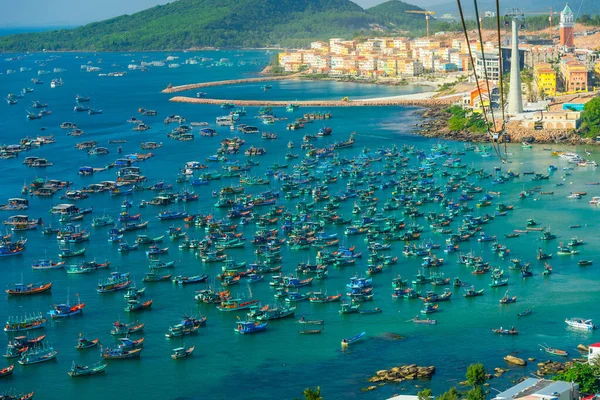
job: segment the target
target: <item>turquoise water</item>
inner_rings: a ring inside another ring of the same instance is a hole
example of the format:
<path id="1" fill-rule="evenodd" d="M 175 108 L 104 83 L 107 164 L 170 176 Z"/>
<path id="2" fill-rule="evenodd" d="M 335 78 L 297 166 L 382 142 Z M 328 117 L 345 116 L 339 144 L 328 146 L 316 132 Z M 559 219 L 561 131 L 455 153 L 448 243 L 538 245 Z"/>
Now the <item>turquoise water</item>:
<path id="1" fill-rule="evenodd" d="M 597 266 L 579 268 L 577 259 L 598 260 L 597 209 L 587 203 L 591 196 L 600 195 L 598 187 L 585 185 L 600 180 L 595 169 L 577 168 L 565 176 L 567 164 L 541 148 L 525 149 L 512 145 L 508 164 L 502 165 L 496 157 L 482 158 L 472 152 L 462 157 L 465 163 L 478 168 L 546 172 L 549 163 L 560 167 L 548 181 L 531 182 L 528 175 L 502 185 L 473 178 L 469 181 L 502 195 L 495 203 L 515 204 L 515 210 L 483 227 L 487 234 L 500 236 L 516 228 L 521 229 L 532 216 L 560 237 L 545 244 L 536 232 L 500 242 L 509 245 L 512 255 L 531 262 L 535 276 L 525 279 L 507 269 L 509 262 L 491 254 L 489 243 L 464 242 L 459 251 L 482 255 L 494 267 L 502 267 L 510 277 L 508 290 L 519 298 L 516 304 L 502 306 L 498 303 L 506 288 L 488 289 L 489 275 L 474 276 L 451 255 L 437 253 L 447 261 L 440 271 L 486 290 L 484 296 L 468 300 L 456 288 L 452 301 L 440 304 L 436 326 L 417 326 L 406 322 L 420 311 L 421 300 L 392 300 L 391 279 L 399 273 L 412 281 L 422 260 L 402 256 L 402 243 L 394 242 L 390 254 L 399 256 L 399 263 L 374 277 L 374 302 L 362 304 L 363 309 L 383 308 L 383 314 L 338 316 L 339 305 L 299 303 L 296 316 L 326 320 L 322 335 L 298 335 L 294 319 L 271 321 L 265 334 L 245 336 L 234 334 L 235 313 L 219 313 L 213 306 L 196 303 L 192 296 L 199 286 L 174 287 L 171 283 L 147 284 L 146 297 L 155 300 L 151 311 L 131 316 L 123 312 L 122 292 L 99 295 L 95 290 L 98 279 L 107 276 L 108 271 L 72 276 L 61 271 L 35 272 L 29 265 L 46 254 L 57 260 L 57 240 L 33 230 L 22 234 L 29 239 L 24 255 L 0 259 L 0 287 L 21 281 L 53 280 L 53 293 L 25 298 L 7 298 L 0 312 L 0 321 L 11 315 L 50 310 L 50 306 L 76 294 L 86 303 L 85 314 L 54 323 L 34 334 L 47 334 L 47 341 L 60 350 L 56 362 L 16 368 L 13 377 L 0 379 L 0 390 L 35 391 L 39 399 L 79 398 L 96 399 L 134 395 L 151 399 L 295 398 L 305 387 L 321 385 L 326 399 L 356 398 L 379 399 L 399 392 L 416 393 L 415 385 L 429 386 L 438 392 L 462 380 L 468 363 L 482 361 L 488 369 L 503 365 L 502 356 L 515 351 L 524 357 L 548 358 L 539 351 L 539 342 L 576 354 L 575 345 L 597 341 L 597 334 L 568 331 L 563 319 L 576 316 L 599 319 L 595 303 L 600 299 Z M 213 154 L 223 138 L 231 135 L 228 128 L 216 128 L 220 136 L 209 138 L 197 136 L 193 142 L 177 142 L 165 137 L 173 125 L 163 125 L 165 115 L 182 114 L 189 121 L 213 121 L 225 112 L 216 106 L 173 104 L 159 91 L 167 85 L 254 76 L 271 58 L 263 53 L 206 52 L 181 54 L 180 62 L 193 55 L 232 59 L 233 67 L 182 65 L 179 69 L 152 68 L 147 72 L 131 71 L 123 78 L 100 77 L 79 69 L 85 63 L 101 66 L 103 73 L 125 70 L 132 61 L 165 59 L 165 53 L 64 54 L 40 68 L 34 61 L 47 59 L 49 54 L 36 54 L 18 61 L 0 61 L 0 71 L 30 67 L 32 71 L 0 76 L 3 96 L 27 86 L 36 89 L 14 106 L 0 105 L 0 143 L 17 143 L 21 137 L 38 135 L 43 126 L 58 142 L 21 155 L 18 159 L 0 161 L 3 170 L 0 200 L 18 196 L 23 183 L 38 177 L 73 181 L 73 188 L 116 178 L 114 169 L 88 177 L 77 176 L 79 166 L 102 167 L 119 157 L 109 139 L 126 139 L 122 154 L 138 152 L 141 141 L 164 142 L 154 158 L 139 164 L 150 185 L 161 179 L 172 182 L 185 161 L 202 160 Z M 340 156 L 350 158 L 364 149 L 407 144 L 426 150 L 438 142 L 410 134 L 419 118 L 414 107 L 387 108 L 331 108 L 334 118 L 324 123 L 316 122 L 299 131 L 286 131 L 284 121 L 267 128 L 278 135 L 277 141 L 262 141 L 259 135 L 245 135 L 246 146 L 265 146 L 268 152 L 251 174 L 260 176 L 274 161 L 283 162 L 288 140 L 295 141 L 297 153 L 303 136 L 327 125 L 333 128 L 333 136 L 318 140 L 317 146 L 346 139 L 351 131 L 357 131 L 355 148 L 340 151 Z M 275 99 L 364 98 L 412 93 L 423 88 L 405 87 L 398 88 L 326 82 L 276 82 L 266 94 L 256 85 L 208 88 L 209 96 L 231 99 L 271 98 Z M 80 364 L 92 364 L 100 359 L 97 348 L 82 352 L 74 349 L 79 331 L 100 339 L 107 347 L 116 344 L 108 331 L 115 320 L 136 321 L 146 322 L 144 351 L 140 360 L 109 361 L 106 375 L 72 380 L 66 373 L 74 359 Z M 81 224 L 92 232 L 91 241 L 85 244 L 88 259 L 110 260 L 114 271 L 131 272 L 140 285 L 148 264 L 142 250 L 121 255 L 107 239 L 107 228 L 91 228 L 89 215 Z M 384 386 L 364 395 L 360 391 L 374 371 L 410 362 L 438 367 L 433 381 Z M 176 275 L 210 274 L 212 281 L 221 265 L 201 263 L 191 251 L 178 249 L 176 243 L 166 241 L 170 249 L 166 260 L 177 260 Z M 538 246 L 553 254 L 560 240 L 566 242 L 575 235 L 586 240 L 579 256 L 555 256 L 551 261 L 555 273 L 545 279 L 541 274 L 543 264 L 534 259 Z M 207 315 L 208 323 L 197 335 L 180 340 L 166 340 L 163 334 L 185 314 Z M 237 182 L 233 178 L 194 188 L 201 201 L 186 204 L 186 211 L 226 216 L 226 210 L 213 208 L 212 191 Z M 354 268 L 330 269 L 329 279 L 313 283 L 312 290 L 343 291 L 352 274 L 365 275 L 366 256 Z M 96 216 L 105 212 L 117 217 L 122 199 L 98 193 L 76 203 L 82 207 L 94 206 Z M 51 199 L 32 197 L 28 215 L 52 222 L 48 209 L 61 202 L 60 192 Z M 283 272 L 292 273 L 299 261 L 313 260 L 317 250 L 295 251 L 283 246 Z M 143 118 L 153 129 L 142 133 L 132 132 L 127 120 L 141 107 L 158 110 L 160 116 Z M 148 235 L 162 235 L 171 223 L 154 218 L 161 208 L 149 207 L 140 211 L 149 222 Z M 76 142 L 94 139 L 111 150 L 109 156 L 90 156 L 73 148 Z M 24 117 L 32 99 L 48 103 L 53 115 L 29 122 Z M 93 116 L 72 112 L 75 94 L 92 97 L 91 105 L 105 113 Z M 536 365 L 515 369 L 490 384 L 499 390 L 507 387 L 512 379 L 534 371 Z M 252 286 L 252 295 L 264 304 L 276 303 L 266 279 Z M 336 233 L 349 245 L 367 253 L 364 236 L 344 237 L 342 227 L 328 227 L 325 232 Z M 20 164 L 25 156 L 43 156 L 55 165 L 45 170 L 30 169 Z M 183 344 L 196 347 L 193 357 L 177 362 L 170 359 L 170 350 Z M 342 353 L 340 340 L 366 330 L 368 338 Z M 238 261 L 254 262 L 253 245 L 227 252 Z M 533 196 L 520 202 L 518 192 L 538 185 L 555 196 Z M 64 121 L 74 121 L 86 134 L 72 138 L 57 126 Z M 38 69 L 65 68 L 66 72 L 41 76 L 44 86 L 29 82 Z M 513 325 L 522 332 L 518 337 L 495 336 L 489 329 Z M 426 228 L 423 236 L 443 245 L 444 236 L 433 234 L 426 220 L 420 218 L 415 221 Z M 587 198 L 572 201 L 565 197 L 572 191 L 589 191 Z M 153 192 L 137 192 L 133 197 L 134 204 L 153 198 Z M 206 234 L 201 228 L 185 227 L 190 237 L 201 239 Z M 248 108 L 248 115 L 242 122 L 256 125 L 257 108 Z M 275 114 L 291 118 L 313 109 L 302 109 L 293 114 L 279 108 Z M 247 285 L 232 286 L 231 293 L 248 297 Z M 278 203 L 292 210 L 303 198 L 290 201 L 281 197 Z M 65 83 L 62 88 L 50 89 L 50 79 L 61 76 Z M 376 191 L 381 206 L 391 194 L 391 189 Z M 341 205 L 340 214 L 351 217 L 352 200 Z M 329 186 L 332 194 L 346 189 L 342 180 Z M 531 316 L 518 320 L 516 314 L 528 307 L 535 311 Z M 419 210 L 443 212 L 439 204 L 426 204 Z M 239 229 L 250 239 L 256 227 L 247 224 Z M 390 341 L 386 333 L 402 334 L 405 340 Z M 474 216 L 494 211 L 490 208 L 473 210 Z M 450 149 L 462 149 L 462 144 L 448 143 Z M 267 188 L 251 187 L 246 192 L 255 193 Z M 462 219 L 459 215 L 451 226 L 456 229 Z M 244 154 L 230 157 L 244 163 Z M 410 166 L 419 165 L 413 155 Z M 567 228 L 581 223 L 580 230 Z M 210 164 L 211 171 L 222 165 Z M 3 220 L 12 214 L 4 211 Z"/>

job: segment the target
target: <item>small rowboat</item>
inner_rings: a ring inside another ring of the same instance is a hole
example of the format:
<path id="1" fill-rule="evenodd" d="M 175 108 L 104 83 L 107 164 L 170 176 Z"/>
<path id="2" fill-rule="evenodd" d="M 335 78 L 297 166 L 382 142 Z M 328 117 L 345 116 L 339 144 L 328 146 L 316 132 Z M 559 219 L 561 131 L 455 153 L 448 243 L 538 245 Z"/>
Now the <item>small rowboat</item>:
<path id="1" fill-rule="evenodd" d="M 303 324 L 322 325 L 324 324 L 324 320 L 306 320 L 304 316 L 298 321 L 298 323 Z"/>
<path id="2" fill-rule="evenodd" d="M 179 359 L 185 358 L 189 356 L 193 353 L 195 347 L 193 346 L 188 349 L 186 349 L 182 347 L 173 349 L 173 353 L 171 355 L 172 359 L 176 360 Z"/>
<path id="3" fill-rule="evenodd" d="M 531 309 L 528 309 L 524 310 L 524 311 L 517 314 L 518 317 L 521 317 L 529 315 L 533 312 L 532 311 Z"/>
<path id="4" fill-rule="evenodd" d="M 319 334 L 324 330 L 322 329 L 314 329 L 312 330 L 299 330 L 298 333 L 301 334 Z"/>
<path id="5" fill-rule="evenodd" d="M 543 350 L 547 353 L 554 355 L 565 357 L 567 357 L 568 356 L 568 352 L 563 350 L 555 349 L 546 345 L 539 344 Z"/>
<path id="6" fill-rule="evenodd" d="M 14 364 L 2 369 L 0 369 L 0 377 L 2 377 L 7 376 L 12 374 L 14 368 Z"/>
<path id="7" fill-rule="evenodd" d="M 80 334 L 77 345 L 75 348 L 79 350 L 90 348 L 95 346 L 99 343 L 99 339 L 87 340 L 89 339 L 85 338 L 82 334 Z"/>
<path id="8" fill-rule="evenodd" d="M 437 320 L 426 318 L 428 319 L 420 319 L 418 315 L 416 317 L 408 321 L 408 322 L 412 322 L 418 324 L 433 325 L 437 324 Z"/>
<path id="9" fill-rule="evenodd" d="M 98 363 L 92 366 L 84 366 L 78 365 L 73 362 L 71 370 L 67 372 L 69 376 L 74 377 L 87 376 L 96 375 L 104 372 L 107 366 L 107 364 Z"/>
<path id="10" fill-rule="evenodd" d="M 502 329 L 504 328 L 496 329 L 492 329 L 492 332 L 497 334 L 508 335 L 516 335 L 519 333 L 518 330 L 514 329 L 514 327 L 510 329 Z"/>
<path id="11" fill-rule="evenodd" d="M 383 311 L 379 308 L 376 308 L 372 310 L 363 310 L 359 311 L 359 314 L 375 314 L 380 313 Z"/>
<path id="12" fill-rule="evenodd" d="M 366 332 L 362 332 L 352 337 L 345 339 L 344 338 L 341 342 L 342 347 L 346 347 L 362 339 L 366 334 Z"/>

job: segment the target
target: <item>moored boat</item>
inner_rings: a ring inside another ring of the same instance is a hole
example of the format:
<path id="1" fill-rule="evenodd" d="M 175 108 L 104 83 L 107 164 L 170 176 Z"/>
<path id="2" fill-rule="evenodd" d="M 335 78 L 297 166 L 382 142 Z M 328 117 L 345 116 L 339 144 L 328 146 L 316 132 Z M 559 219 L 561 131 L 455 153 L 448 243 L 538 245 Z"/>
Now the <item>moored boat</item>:
<path id="1" fill-rule="evenodd" d="M 362 332 L 360 333 L 347 339 L 343 339 L 341 342 L 342 347 L 346 347 L 352 344 L 357 342 L 362 339 L 363 339 L 366 334 L 366 332 Z"/>
<path id="2" fill-rule="evenodd" d="M 67 372 L 69 376 L 74 377 L 88 376 L 95 375 L 99 374 L 104 372 L 108 364 L 103 364 L 99 362 L 93 365 L 89 366 L 84 366 L 76 364 L 74 360 L 72 364 L 71 370 Z"/>

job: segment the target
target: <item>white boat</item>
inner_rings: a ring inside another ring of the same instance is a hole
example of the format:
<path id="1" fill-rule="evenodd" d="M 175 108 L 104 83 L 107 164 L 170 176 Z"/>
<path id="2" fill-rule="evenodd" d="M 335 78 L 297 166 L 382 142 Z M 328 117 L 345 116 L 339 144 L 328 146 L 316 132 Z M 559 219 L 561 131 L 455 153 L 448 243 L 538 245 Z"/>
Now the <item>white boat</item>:
<path id="1" fill-rule="evenodd" d="M 62 79 L 58 78 L 60 79 L 53 79 L 50 84 L 50 87 L 53 88 L 59 87 L 63 85 L 63 83 Z"/>
<path id="2" fill-rule="evenodd" d="M 597 205 L 600 206 L 600 196 L 594 196 L 589 202 L 589 204 L 593 205 Z"/>
<path id="3" fill-rule="evenodd" d="M 596 328 L 591 319 L 573 318 L 569 318 L 565 320 L 566 324 L 571 327 L 577 329 L 590 331 L 595 329 Z"/>

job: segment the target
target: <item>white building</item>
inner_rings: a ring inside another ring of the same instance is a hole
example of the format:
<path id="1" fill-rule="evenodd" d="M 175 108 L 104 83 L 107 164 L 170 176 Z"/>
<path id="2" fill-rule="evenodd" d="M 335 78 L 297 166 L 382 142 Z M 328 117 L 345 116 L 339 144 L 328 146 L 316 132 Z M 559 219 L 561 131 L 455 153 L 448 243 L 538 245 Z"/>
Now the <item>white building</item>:
<path id="1" fill-rule="evenodd" d="M 487 79 L 492 82 L 497 83 L 499 82 L 501 73 L 500 68 L 500 62 L 499 58 L 497 54 L 483 53 L 475 53 L 475 71 L 479 80 L 486 80 L 486 71 L 487 73 Z M 470 78 L 471 82 L 475 82 L 475 78 L 473 74 Z M 484 66 L 484 57 L 485 59 L 485 69 Z"/>
<path id="2" fill-rule="evenodd" d="M 411 62 L 407 62 L 405 65 L 405 74 L 406 74 L 410 76 L 418 76 L 424 73 L 424 69 L 423 65 L 420 61 L 414 60 Z"/>
<path id="3" fill-rule="evenodd" d="M 527 378 L 522 382 L 501 393 L 497 394 L 493 400 L 579 400 L 579 385 L 574 383 L 561 381 L 555 381 L 543 379 Z"/>

